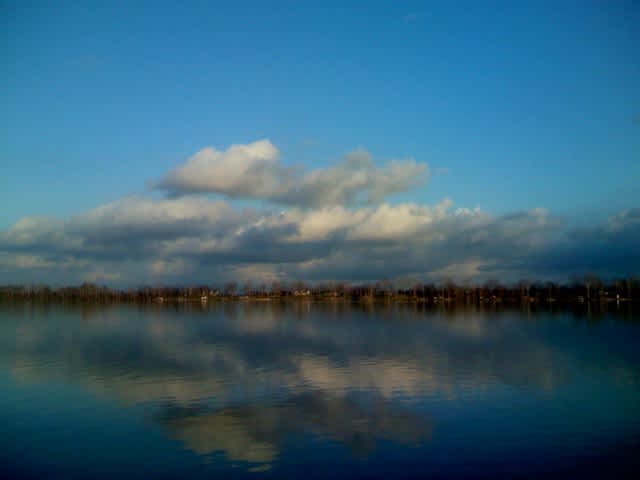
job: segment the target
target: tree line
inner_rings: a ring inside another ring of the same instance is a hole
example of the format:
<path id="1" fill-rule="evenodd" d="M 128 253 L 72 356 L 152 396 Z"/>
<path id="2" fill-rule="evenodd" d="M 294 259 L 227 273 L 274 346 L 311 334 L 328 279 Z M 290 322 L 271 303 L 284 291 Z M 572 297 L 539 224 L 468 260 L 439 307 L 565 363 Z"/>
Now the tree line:
<path id="1" fill-rule="evenodd" d="M 280 281 L 264 282 L 245 281 L 241 285 L 237 282 L 228 282 L 220 286 L 202 285 L 163 287 L 143 287 L 123 289 L 114 289 L 92 283 L 55 288 L 44 285 L 0 285 L 0 300 L 26 299 L 53 301 L 116 302 L 145 303 L 179 301 L 207 301 L 242 299 L 267 300 L 310 299 L 326 299 L 356 301 L 396 301 L 430 303 L 478 304 L 489 303 L 564 303 L 621 302 L 640 301 L 640 279 L 636 277 L 623 278 L 604 281 L 594 275 L 590 274 L 563 284 L 547 281 L 548 282 L 522 280 L 508 285 L 491 279 L 481 284 L 460 284 L 447 279 L 437 283 L 414 281 L 405 279 L 396 281 L 384 280 L 373 283 L 352 283 L 340 282 L 308 283 L 301 281 L 284 282 Z"/>

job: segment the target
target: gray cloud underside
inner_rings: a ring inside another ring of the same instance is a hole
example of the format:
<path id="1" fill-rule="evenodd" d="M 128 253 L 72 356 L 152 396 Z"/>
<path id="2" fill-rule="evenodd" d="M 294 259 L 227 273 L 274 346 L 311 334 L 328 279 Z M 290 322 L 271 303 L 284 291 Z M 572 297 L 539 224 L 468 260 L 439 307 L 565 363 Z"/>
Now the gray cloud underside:
<path id="1" fill-rule="evenodd" d="M 39 217 L 25 217 L 0 235 L 0 283 L 19 281 L 57 283 L 87 280 L 119 285 L 158 283 L 222 282 L 230 279 L 267 281 L 275 279 L 342 280 L 362 281 L 404 277 L 467 280 L 493 278 L 548 277 L 566 280 L 569 275 L 592 271 L 604 276 L 637 274 L 640 270 L 640 209 L 625 210 L 594 228 L 568 231 L 562 221 L 542 209 L 494 217 L 478 210 L 453 209 L 449 200 L 433 206 L 410 204 L 383 204 L 356 208 L 333 206 L 311 210 L 294 208 L 282 212 L 250 209 L 238 210 L 225 202 L 190 196 L 157 200 L 132 196 L 62 221 Z"/>

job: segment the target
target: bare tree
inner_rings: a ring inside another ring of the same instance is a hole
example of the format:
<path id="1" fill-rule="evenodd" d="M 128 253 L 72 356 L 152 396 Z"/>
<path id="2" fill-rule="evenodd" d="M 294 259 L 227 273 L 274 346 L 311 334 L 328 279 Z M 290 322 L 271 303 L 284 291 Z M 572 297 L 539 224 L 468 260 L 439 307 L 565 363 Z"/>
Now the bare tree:
<path id="1" fill-rule="evenodd" d="M 598 288 L 601 284 L 599 279 L 593 272 L 587 272 L 584 277 L 584 284 L 587 290 L 587 299 L 589 300 L 591 297 L 591 288 Z"/>
<path id="2" fill-rule="evenodd" d="M 276 280 L 275 280 L 271 282 L 271 294 L 275 296 L 280 296 L 282 292 L 282 287 L 280 282 Z"/>
<path id="3" fill-rule="evenodd" d="M 225 294 L 226 295 L 230 296 L 234 296 L 237 291 L 238 287 L 238 286 L 237 282 L 233 281 L 225 284 L 224 290 Z"/>

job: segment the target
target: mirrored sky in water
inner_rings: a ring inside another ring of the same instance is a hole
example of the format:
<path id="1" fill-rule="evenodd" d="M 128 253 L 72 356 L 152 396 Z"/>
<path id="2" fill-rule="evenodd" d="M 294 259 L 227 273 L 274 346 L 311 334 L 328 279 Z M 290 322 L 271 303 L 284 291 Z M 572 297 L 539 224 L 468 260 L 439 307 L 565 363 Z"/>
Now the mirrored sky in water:
<path id="1" fill-rule="evenodd" d="M 634 467 L 630 451 L 640 440 L 640 326 L 634 313 L 587 314 L 487 310 L 422 311 L 400 305 L 370 309 L 338 304 L 233 304 L 200 307 L 74 306 L 3 305 L 0 309 L 0 423 L 9 427 L 0 444 L 4 465 L 16 476 L 48 474 L 64 476 L 139 475 L 203 477 L 215 472 L 227 476 L 374 476 L 388 473 L 472 476 L 481 469 L 503 474 L 569 471 L 616 459 Z"/>

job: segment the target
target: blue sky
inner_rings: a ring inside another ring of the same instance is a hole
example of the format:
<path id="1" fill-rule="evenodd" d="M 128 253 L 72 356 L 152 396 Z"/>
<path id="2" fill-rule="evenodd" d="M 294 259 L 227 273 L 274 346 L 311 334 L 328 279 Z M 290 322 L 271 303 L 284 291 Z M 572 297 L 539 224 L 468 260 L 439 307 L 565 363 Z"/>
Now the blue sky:
<path id="1" fill-rule="evenodd" d="M 411 158 L 428 164 L 432 174 L 425 185 L 388 196 L 391 204 L 410 202 L 433 205 L 449 197 L 456 207 L 480 208 L 496 216 L 542 208 L 585 228 L 640 203 L 640 28 L 640 7 L 637 2 L 231 2 L 227 3 L 132 2 L 76 2 L 42 3 L 2 2 L 3 68 L 0 77 L 0 203 L 0 229 L 8 229 L 23 217 L 36 215 L 64 219 L 132 194 L 160 197 L 147 187 L 204 147 L 226 148 L 268 138 L 279 150 L 282 164 L 312 170 L 333 165 L 353 149 L 365 148 L 378 166 L 391 159 Z"/>

